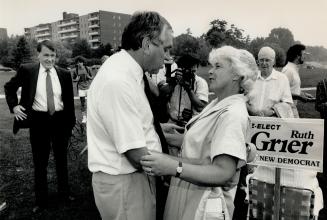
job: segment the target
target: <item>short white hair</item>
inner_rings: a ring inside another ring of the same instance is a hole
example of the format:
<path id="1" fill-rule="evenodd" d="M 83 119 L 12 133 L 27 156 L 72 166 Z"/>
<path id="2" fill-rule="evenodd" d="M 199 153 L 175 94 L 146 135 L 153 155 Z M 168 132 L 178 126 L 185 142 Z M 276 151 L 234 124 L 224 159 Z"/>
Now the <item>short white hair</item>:
<path id="1" fill-rule="evenodd" d="M 219 60 L 224 59 L 230 63 L 231 67 L 233 73 L 242 78 L 240 85 L 240 88 L 244 94 L 248 94 L 252 88 L 253 84 L 257 77 L 259 71 L 254 57 L 251 53 L 245 50 L 235 48 L 231 46 L 222 46 L 224 47 L 214 49 L 210 52 L 209 57 L 209 62 L 213 67 Z"/>
<path id="2" fill-rule="evenodd" d="M 271 47 L 265 46 L 266 47 L 262 47 L 258 53 L 258 59 L 265 58 L 271 59 L 271 60 L 275 61 L 275 56 L 276 56 L 275 52 Z"/>

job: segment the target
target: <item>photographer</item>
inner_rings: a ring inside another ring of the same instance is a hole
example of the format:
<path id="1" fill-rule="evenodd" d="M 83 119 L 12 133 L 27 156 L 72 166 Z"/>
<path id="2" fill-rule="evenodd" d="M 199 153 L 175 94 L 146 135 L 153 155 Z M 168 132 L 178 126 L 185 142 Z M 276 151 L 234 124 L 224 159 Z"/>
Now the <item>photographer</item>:
<path id="1" fill-rule="evenodd" d="M 199 63 L 198 59 L 190 55 L 183 55 L 178 59 L 177 64 L 179 68 L 173 71 L 171 75 L 166 74 L 166 81 L 169 87 L 171 92 L 168 104 L 170 119 L 177 124 L 183 126 L 192 118 L 192 116 L 197 114 L 205 107 L 208 102 L 208 96 L 209 94 L 207 82 L 202 78 L 196 75 L 196 71 Z M 172 75 L 175 73 L 173 77 Z"/>

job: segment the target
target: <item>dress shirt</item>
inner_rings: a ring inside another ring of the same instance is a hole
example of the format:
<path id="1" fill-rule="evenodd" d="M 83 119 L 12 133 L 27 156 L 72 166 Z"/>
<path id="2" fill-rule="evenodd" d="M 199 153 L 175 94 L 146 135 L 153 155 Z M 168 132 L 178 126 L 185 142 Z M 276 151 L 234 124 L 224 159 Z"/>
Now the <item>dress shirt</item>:
<path id="1" fill-rule="evenodd" d="M 156 151 L 161 152 L 161 148 L 160 141 L 153 124 L 153 115 L 147 98 L 144 91 L 143 70 L 128 52 L 122 50 L 108 58 L 99 71 L 91 84 L 88 94 L 87 117 L 88 162 L 88 166 L 91 172 L 96 172 L 100 171 L 112 175 L 128 174 L 136 171 L 124 154 L 128 150 L 147 147 L 149 151 Z"/>
<path id="2" fill-rule="evenodd" d="M 293 103 L 292 97 L 289 84 L 287 77 L 283 74 L 273 69 L 271 74 L 266 78 L 262 77 L 261 73 L 259 73 L 257 79 L 254 84 L 251 92 L 249 96 L 250 103 L 254 106 L 257 111 L 261 111 L 271 109 L 276 103 L 283 102 L 291 104 Z"/>
<path id="3" fill-rule="evenodd" d="M 34 101 L 32 107 L 33 110 L 37 111 L 46 112 L 48 111 L 47 102 L 46 81 L 46 77 L 48 73 L 47 73 L 45 68 L 40 64 L 39 72 L 37 82 L 37 86 Z M 55 111 L 59 111 L 63 110 L 64 106 L 63 106 L 61 85 L 56 71 L 55 68 L 51 68 L 49 73 L 51 78 L 53 93 L 54 97 Z"/>

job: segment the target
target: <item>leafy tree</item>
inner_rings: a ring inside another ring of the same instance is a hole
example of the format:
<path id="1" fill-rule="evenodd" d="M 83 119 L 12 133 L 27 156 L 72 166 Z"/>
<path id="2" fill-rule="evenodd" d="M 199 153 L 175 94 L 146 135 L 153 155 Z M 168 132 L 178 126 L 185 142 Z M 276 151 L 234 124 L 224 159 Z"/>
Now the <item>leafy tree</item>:
<path id="1" fill-rule="evenodd" d="M 31 62 L 32 60 L 31 48 L 30 48 L 29 44 L 26 40 L 25 37 L 20 37 L 17 43 L 16 48 L 15 47 L 12 53 L 13 55 L 14 68 L 18 69 L 18 68 L 21 64 Z"/>
<path id="2" fill-rule="evenodd" d="M 186 54 L 189 54 L 197 57 L 197 52 L 199 49 L 199 44 L 198 40 L 194 37 L 190 35 L 186 34 L 182 34 L 173 39 L 174 40 L 173 47 L 171 51 L 172 53 L 173 54 L 178 57 Z"/>
<path id="3" fill-rule="evenodd" d="M 96 50 L 95 48 L 92 52 L 92 57 L 96 58 L 100 58 L 104 55 L 106 55 L 111 56 L 113 53 L 113 49 L 110 43 L 105 44 L 107 45 L 100 44 L 100 45 Z"/>
<path id="4" fill-rule="evenodd" d="M 191 29 L 189 28 L 186 29 L 186 34 L 188 35 L 192 35 Z"/>
<path id="5" fill-rule="evenodd" d="M 257 60 L 257 57 L 258 53 L 261 48 L 265 43 L 265 38 L 261 37 L 258 37 L 254 39 L 249 43 L 248 49 L 250 53 L 251 52 Z"/>
<path id="6" fill-rule="evenodd" d="M 272 43 L 279 44 L 282 49 L 284 49 L 284 51 L 287 51 L 291 45 L 292 46 L 294 43 L 294 37 L 292 33 L 289 29 L 278 27 L 280 28 L 276 28 L 272 29 L 266 41 Z"/>
<path id="7" fill-rule="evenodd" d="M 79 39 L 73 44 L 72 51 L 72 56 L 74 57 L 78 56 L 82 56 L 88 58 L 92 57 L 91 56 L 91 50 L 90 46 L 86 40 L 84 39 Z"/>
<path id="8" fill-rule="evenodd" d="M 200 61 L 200 63 L 202 66 L 206 66 L 208 63 L 208 57 L 210 50 L 210 48 L 204 38 L 205 37 L 201 37 L 197 39 L 199 43 L 199 50 L 197 52 L 198 57 Z"/>
<path id="9" fill-rule="evenodd" d="M 239 48 L 245 47 L 245 38 L 243 35 L 243 30 L 238 28 L 233 24 L 229 27 L 227 21 L 217 19 L 211 22 L 210 23 L 211 27 L 206 34 L 205 38 L 208 43 L 213 47 L 215 48 L 219 47 L 223 45 L 230 45 Z"/>

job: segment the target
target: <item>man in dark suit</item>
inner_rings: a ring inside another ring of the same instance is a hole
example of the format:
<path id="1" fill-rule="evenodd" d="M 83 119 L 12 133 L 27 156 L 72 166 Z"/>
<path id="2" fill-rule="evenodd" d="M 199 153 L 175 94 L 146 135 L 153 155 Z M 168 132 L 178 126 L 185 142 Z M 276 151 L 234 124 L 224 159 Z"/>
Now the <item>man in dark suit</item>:
<path id="1" fill-rule="evenodd" d="M 55 49 L 51 41 L 42 41 L 37 47 L 39 63 L 21 65 L 15 76 L 10 79 L 4 86 L 6 98 L 10 111 L 15 115 L 13 132 L 16 133 L 21 127 L 28 127 L 30 130 L 30 140 L 32 149 L 35 177 L 35 188 L 36 204 L 32 212 L 38 212 L 46 208 L 47 202 L 47 167 L 51 146 L 53 150 L 56 167 L 59 197 L 65 201 L 74 199 L 69 195 L 67 162 L 67 151 L 68 141 L 73 127 L 75 123 L 75 117 L 72 80 L 69 72 L 54 66 L 56 55 Z M 19 102 L 16 92 L 21 86 L 21 98 Z"/>

